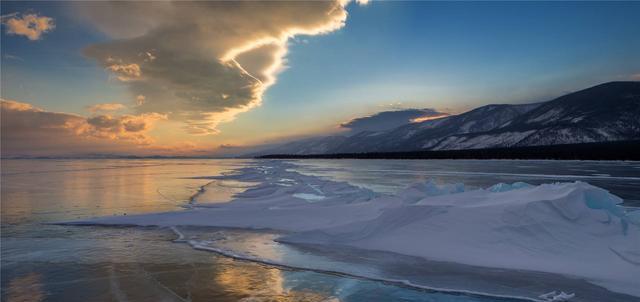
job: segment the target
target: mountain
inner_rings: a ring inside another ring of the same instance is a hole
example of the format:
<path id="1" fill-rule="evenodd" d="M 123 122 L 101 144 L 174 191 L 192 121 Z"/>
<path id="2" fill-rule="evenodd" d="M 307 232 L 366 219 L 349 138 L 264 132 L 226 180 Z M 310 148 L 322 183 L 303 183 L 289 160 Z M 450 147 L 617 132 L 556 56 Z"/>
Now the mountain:
<path id="1" fill-rule="evenodd" d="M 540 104 L 527 104 L 525 105 L 487 105 L 459 115 L 455 115 L 439 119 L 430 120 L 419 123 L 411 123 L 385 132 L 363 133 L 353 136 L 342 144 L 334 151 L 339 152 L 403 151 L 409 151 L 434 148 L 443 139 L 452 135 L 483 132 L 492 130 L 500 127 L 522 114 L 537 107 Z"/>
<path id="2" fill-rule="evenodd" d="M 261 154 L 312 154 L 378 152 L 431 150 L 450 150 L 532 146 L 631 140 L 640 139 L 640 82 L 610 82 L 562 96 L 547 102 L 531 104 L 512 105 L 504 104 L 483 106 L 461 114 L 417 123 L 409 123 L 386 131 L 363 131 L 351 136 L 334 136 L 314 138 L 292 142 L 274 149 L 264 150 Z"/>
<path id="3" fill-rule="evenodd" d="M 337 148 L 348 138 L 344 136 L 325 136 L 321 137 L 316 137 L 298 140 L 291 142 L 285 143 L 276 147 L 247 154 L 250 156 L 257 156 L 267 154 L 293 154 L 297 155 L 310 154 L 319 154 L 330 153 Z"/>
<path id="4" fill-rule="evenodd" d="M 500 127 L 488 131 L 449 136 L 430 149 L 435 150 L 468 149 L 475 148 L 524 146 L 533 146 L 612 141 L 640 139 L 640 82 L 611 82 L 566 95 L 545 103 L 517 117 Z"/>

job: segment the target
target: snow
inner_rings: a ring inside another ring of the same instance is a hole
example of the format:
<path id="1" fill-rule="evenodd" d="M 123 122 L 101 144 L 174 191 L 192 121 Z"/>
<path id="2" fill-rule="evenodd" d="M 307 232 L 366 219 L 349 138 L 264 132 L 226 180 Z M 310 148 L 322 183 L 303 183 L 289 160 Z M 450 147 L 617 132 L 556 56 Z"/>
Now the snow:
<path id="1" fill-rule="evenodd" d="M 528 120 L 527 123 L 542 122 L 545 124 L 557 119 L 561 114 L 564 111 L 560 108 L 553 108 L 534 118 Z"/>
<path id="2" fill-rule="evenodd" d="M 414 135 L 417 131 L 418 130 L 412 130 L 408 131 L 404 136 L 403 134 L 403 139 L 407 139 Z"/>
<path id="3" fill-rule="evenodd" d="M 471 122 L 467 122 L 460 127 L 460 133 L 468 133 L 472 126 L 474 126 L 476 123 L 476 121 L 469 121 Z"/>
<path id="4" fill-rule="evenodd" d="M 539 298 L 543 299 L 544 301 L 555 302 L 568 301 L 572 298 L 575 297 L 575 294 L 570 294 L 563 292 L 557 293 L 557 291 L 553 291 L 539 296 Z"/>
<path id="5" fill-rule="evenodd" d="M 513 185 L 508 190 L 479 190 L 467 191 L 462 193 L 424 197 L 413 205 L 388 209 L 375 219 L 322 230 L 291 235 L 281 240 L 286 242 L 347 245 L 367 249 L 388 251 L 436 260 L 492 267 L 540 271 L 578 276 L 608 288 L 638 295 L 640 291 L 633 285 L 640 274 L 640 233 L 635 218 L 628 218 L 623 208 L 619 207 L 620 199 L 599 188 L 580 182 L 532 186 Z"/>
<path id="6" fill-rule="evenodd" d="M 430 139 L 424 142 L 423 141 L 422 149 L 428 149 L 432 147 L 437 144 L 440 140 L 438 139 Z"/>
<path id="7" fill-rule="evenodd" d="M 505 147 L 512 146 L 524 139 L 536 131 L 534 130 L 528 130 L 530 131 L 518 132 L 506 132 L 495 134 L 490 134 L 474 136 L 450 136 L 431 149 L 434 150 L 447 150 L 470 149 L 476 149 L 492 147 Z"/>
<path id="8" fill-rule="evenodd" d="M 427 196 L 436 196 L 456 193 L 460 193 L 465 191 L 465 186 L 461 183 L 438 185 L 432 179 L 424 183 L 416 183 L 408 187 L 404 190 L 398 193 L 398 197 L 402 199 L 406 203 L 415 202 Z"/>
<path id="9" fill-rule="evenodd" d="M 461 184 L 438 184 L 432 181 L 414 184 L 394 195 L 384 195 L 346 183 L 298 173 L 292 170 L 293 164 L 282 161 L 261 161 L 251 166 L 239 169 L 234 174 L 212 177 L 218 180 L 257 183 L 227 203 L 209 204 L 196 204 L 184 211 L 122 216 L 102 217 L 65 224 L 81 224 L 159 226 L 206 226 L 254 229 L 270 229 L 287 232 L 278 241 L 291 244 L 325 244 L 391 252 L 434 260 L 497 268 L 549 272 L 582 279 L 618 292 L 640 296 L 637 279 L 640 274 L 640 211 L 631 212 L 620 205 L 623 200 L 605 190 L 580 181 L 533 186 L 525 183 L 498 184 L 485 189 L 470 189 Z M 548 295 L 547 301 L 563 301 L 570 298 L 566 293 Z"/>
<path id="10" fill-rule="evenodd" d="M 578 116 L 580 117 L 576 117 L 571 119 L 571 123 L 577 123 L 581 121 L 586 117 L 584 116 Z"/>
<path id="11" fill-rule="evenodd" d="M 529 188 L 533 187 L 529 184 L 522 182 L 516 182 L 512 184 L 499 183 L 488 188 L 487 190 L 488 190 L 492 192 L 504 192 L 519 189 L 525 188 Z"/>
<path id="12" fill-rule="evenodd" d="M 323 200 L 325 197 L 321 195 L 309 193 L 295 193 L 291 196 L 298 198 L 300 198 L 306 200 L 310 202 L 314 202 L 319 200 Z"/>

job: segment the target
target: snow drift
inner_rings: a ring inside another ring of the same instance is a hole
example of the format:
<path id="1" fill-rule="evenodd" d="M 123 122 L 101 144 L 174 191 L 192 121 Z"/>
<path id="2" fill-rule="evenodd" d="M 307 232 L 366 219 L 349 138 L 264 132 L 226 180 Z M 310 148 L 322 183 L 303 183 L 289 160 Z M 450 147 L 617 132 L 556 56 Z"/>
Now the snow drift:
<path id="1" fill-rule="evenodd" d="M 460 193 L 425 197 L 413 204 L 387 209 L 376 218 L 335 227 L 294 234 L 279 239 L 284 242 L 345 245 L 368 249 L 387 251 L 437 260 L 492 267 L 550 272 L 582 277 L 615 290 L 639 293 L 634 287 L 640 274 L 640 235 L 638 227 L 617 204 L 621 203 L 620 199 L 601 189 L 582 182 L 516 187 L 511 190 L 493 190 L 473 190 Z"/>
<path id="2" fill-rule="evenodd" d="M 640 272 L 640 211 L 631 212 L 620 206 L 622 200 L 603 189 L 581 182 L 546 184 L 535 186 L 524 183 L 498 184 L 486 189 L 472 189 L 460 184 L 440 185 L 430 182 L 413 185 L 393 195 L 378 194 L 370 190 L 345 183 L 297 173 L 292 170 L 293 164 L 281 161 L 258 161 L 255 165 L 239 169 L 235 173 L 211 178 L 213 179 L 257 183 L 227 203 L 206 204 L 206 200 L 197 199 L 191 208 L 183 211 L 140 215 L 106 217 L 71 222 L 67 224 L 88 224 L 158 226 L 206 226 L 280 230 L 287 233 L 277 241 L 295 244 L 326 244 L 392 252 L 434 260 L 488 267 L 549 272 L 584 279 L 614 291 L 640 296 L 637 280 Z"/>

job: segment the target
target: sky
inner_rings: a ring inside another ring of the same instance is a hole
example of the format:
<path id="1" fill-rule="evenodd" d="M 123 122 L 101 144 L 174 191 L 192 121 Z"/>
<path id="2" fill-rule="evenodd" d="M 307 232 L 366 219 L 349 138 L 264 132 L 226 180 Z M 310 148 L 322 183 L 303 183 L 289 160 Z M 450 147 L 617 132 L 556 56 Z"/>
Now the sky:
<path id="1" fill-rule="evenodd" d="M 116 2 L 79 1 L 65 2 L 2 1 L 1 68 L 2 126 L 2 156 L 108 154 L 209 155 L 219 151 L 310 136 L 353 132 L 355 128 L 345 125 L 364 125 L 362 118 L 399 117 L 407 119 L 460 113 L 485 104 L 539 102 L 608 81 L 640 80 L 640 2 L 505 2 L 341 1 L 305 2 L 158 1 Z"/>

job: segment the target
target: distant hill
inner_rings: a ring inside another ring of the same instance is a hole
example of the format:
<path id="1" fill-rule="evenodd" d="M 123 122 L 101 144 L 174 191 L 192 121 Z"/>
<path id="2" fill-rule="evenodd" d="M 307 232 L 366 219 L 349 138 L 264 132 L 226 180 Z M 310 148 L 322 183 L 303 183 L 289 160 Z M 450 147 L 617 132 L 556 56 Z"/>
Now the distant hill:
<path id="1" fill-rule="evenodd" d="M 283 144 L 279 146 L 250 154 L 250 156 L 257 156 L 267 154 L 319 154 L 330 153 L 337 149 L 340 145 L 348 139 L 348 137 L 342 136 L 325 136 L 321 137 L 317 137 L 298 140 Z"/>
<path id="2" fill-rule="evenodd" d="M 385 131 L 363 131 L 351 136 L 333 136 L 313 138 L 292 142 L 252 155 L 279 154 L 322 154 L 440 150 L 455 150 L 536 146 L 634 140 L 640 140 L 640 82 L 610 82 L 562 96 L 551 101 L 533 104 L 511 105 L 507 104 L 483 106 L 461 114 L 415 123 L 411 123 Z"/>

